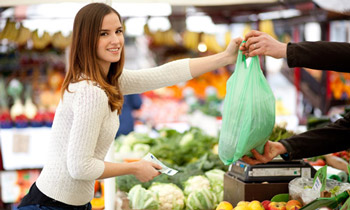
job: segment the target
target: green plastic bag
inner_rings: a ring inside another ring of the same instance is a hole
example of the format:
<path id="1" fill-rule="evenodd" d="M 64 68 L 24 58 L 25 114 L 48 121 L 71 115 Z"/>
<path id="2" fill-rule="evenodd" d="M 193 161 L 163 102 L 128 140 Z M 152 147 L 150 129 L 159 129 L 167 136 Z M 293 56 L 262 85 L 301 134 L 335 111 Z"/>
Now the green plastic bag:
<path id="1" fill-rule="evenodd" d="M 235 71 L 228 80 L 226 86 L 227 90 L 224 102 L 222 124 L 219 141 L 219 156 L 225 165 L 231 164 L 245 155 L 252 156 L 250 150 L 254 148 L 262 154 L 264 150 L 264 146 L 273 129 L 275 122 L 275 99 L 273 93 L 268 84 L 261 70 L 258 56 L 252 57 L 249 67 L 247 66 L 245 57 L 239 50 Z"/>

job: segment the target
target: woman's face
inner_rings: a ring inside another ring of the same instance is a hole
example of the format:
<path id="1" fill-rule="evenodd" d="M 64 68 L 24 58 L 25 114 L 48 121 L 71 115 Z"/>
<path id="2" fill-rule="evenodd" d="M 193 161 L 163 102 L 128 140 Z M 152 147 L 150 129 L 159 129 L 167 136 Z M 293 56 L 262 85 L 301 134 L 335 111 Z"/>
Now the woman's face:
<path id="1" fill-rule="evenodd" d="M 123 48 L 124 42 L 123 30 L 122 25 L 117 14 L 111 12 L 105 16 L 103 20 L 101 29 L 99 33 L 99 37 L 97 49 L 97 54 L 100 65 L 108 72 L 109 67 L 112 62 L 117 62 L 120 60 L 121 52 Z"/>

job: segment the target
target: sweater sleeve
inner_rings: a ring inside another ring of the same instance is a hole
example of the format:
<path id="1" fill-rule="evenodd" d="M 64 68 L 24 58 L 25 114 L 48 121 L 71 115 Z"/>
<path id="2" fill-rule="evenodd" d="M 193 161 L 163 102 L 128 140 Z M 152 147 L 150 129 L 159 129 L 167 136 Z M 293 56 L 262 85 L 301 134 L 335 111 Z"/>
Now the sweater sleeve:
<path id="1" fill-rule="evenodd" d="M 138 70 L 128 70 L 124 69 L 120 79 L 122 93 L 126 95 L 140 93 L 159 88 L 174 85 L 180 82 L 186 81 L 192 78 L 190 71 L 189 63 L 189 59 L 180 59 L 182 60 L 173 61 L 165 64 L 158 67 L 151 68 Z"/>
<path id="2" fill-rule="evenodd" d="M 317 42 L 306 42 L 292 43 L 288 43 L 287 48 L 287 61 L 289 67 L 304 67 L 322 70 L 331 70 L 341 72 L 350 72 L 350 43 L 332 42 L 321 41 Z"/>
<path id="3" fill-rule="evenodd" d="M 345 117 L 340 119 L 333 123 L 322 128 L 315 129 L 311 130 L 305 132 L 287 139 L 279 140 L 286 148 L 289 155 L 288 159 L 298 159 L 312 157 L 345 150 L 350 148 L 350 138 L 349 140 L 350 132 L 350 112 Z"/>
<path id="4" fill-rule="evenodd" d="M 68 145 L 67 158 L 67 167 L 70 174 L 74 179 L 85 180 L 94 180 L 101 176 L 104 170 L 104 161 L 94 157 L 95 150 L 104 116 L 106 116 L 108 109 L 108 98 L 102 89 L 92 85 L 85 85 L 80 87 L 75 93 L 73 104 L 73 112 L 74 116 Z"/>

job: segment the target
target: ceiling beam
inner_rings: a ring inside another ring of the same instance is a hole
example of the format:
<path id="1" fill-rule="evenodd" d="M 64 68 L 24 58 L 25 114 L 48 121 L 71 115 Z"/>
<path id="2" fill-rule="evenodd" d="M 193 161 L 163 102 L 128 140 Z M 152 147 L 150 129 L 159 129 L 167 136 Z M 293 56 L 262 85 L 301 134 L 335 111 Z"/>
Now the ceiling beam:
<path id="1" fill-rule="evenodd" d="M 78 2 L 82 3 L 97 2 L 103 2 L 108 3 L 112 2 L 121 3 L 168 3 L 174 6 L 218 6 L 231 5 L 246 4 L 269 3 L 273 3 L 282 1 L 280 0 L 92 0 L 88 1 L 84 0 L 0 0 L 0 7 L 11 6 L 27 5 L 38 4 L 55 3 L 70 2 Z"/>

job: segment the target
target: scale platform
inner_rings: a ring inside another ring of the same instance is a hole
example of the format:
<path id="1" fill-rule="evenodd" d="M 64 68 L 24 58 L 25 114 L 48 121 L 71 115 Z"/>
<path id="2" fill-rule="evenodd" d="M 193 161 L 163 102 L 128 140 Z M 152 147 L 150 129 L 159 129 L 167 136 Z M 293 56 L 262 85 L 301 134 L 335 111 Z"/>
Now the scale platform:
<path id="1" fill-rule="evenodd" d="M 307 163 L 302 160 L 288 161 L 281 160 L 277 159 L 267 163 L 266 164 L 250 165 L 240 160 L 237 161 L 230 165 L 228 175 L 235 177 L 240 180 L 244 182 L 288 182 L 295 178 L 301 177 L 310 178 L 315 176 L 316 170 L 311 166 Z"/>

